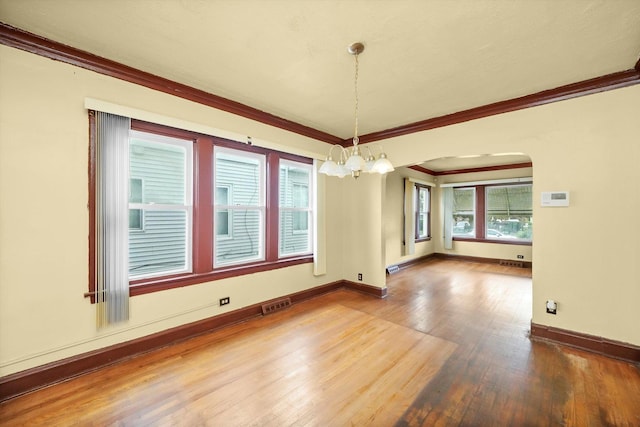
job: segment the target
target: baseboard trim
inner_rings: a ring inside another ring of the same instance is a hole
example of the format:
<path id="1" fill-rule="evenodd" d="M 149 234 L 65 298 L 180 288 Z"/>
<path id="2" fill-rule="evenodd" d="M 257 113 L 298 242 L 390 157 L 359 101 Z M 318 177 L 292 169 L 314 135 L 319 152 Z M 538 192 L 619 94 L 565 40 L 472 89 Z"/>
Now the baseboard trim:
<path id="1" fill-rule="evenodd" d="M 563 329 L 549 326 L 536 324 L 532 322 L 530 336 L 535 339 L 541 339 L 577 348 L 610 357 L 634 363 L 640 363 L 640 347 L 627 343 L 611 340 L 606 338 Z"/>
<path id="2" fill-rule="evenodd" d="M 165 347 L 190 338 L 262 315 L 262 304 L 268 303 L 273 300 L 270 300 L 208 318 L 162 331 L 132 340 L 74 356 L 5 376 L 0 379 L 0 402 L 14 398 L 23 394 L 79 376 L 150 351 Z M 380 298 L 386 297 L 386 288 L 382 289 L 367 285 L 341 280 L 276 298 L 279 299 L 289 297 L 294 304 L 343 288 L 350 289 Z"/>
<path id="3" fill-rule="evenodd" d="M 478 257 L 462 255 L 457 255 L 440 253 L 433 254 L 435 258 L 442 259 L 458 261 L 465 261 L 481 263 L 494 264 L 500 264 L 501 259 L 495 258 L 490 258 Z M 523 268 L 532 268 L 532 262 L 528 261 L 522 261 L 523 265 Z M 520 261 L 519 259 L 515 261 Z"/>
<path id="4" fill-rule="evenodd" d="M 343 286 L 348 289 L 360 292 L 365 294 L 379 298 L 385 298 L 387 295 L 387 288 L 381 288 L 362 283 L 355 282 L 344 280 L 343 282 Z"/>

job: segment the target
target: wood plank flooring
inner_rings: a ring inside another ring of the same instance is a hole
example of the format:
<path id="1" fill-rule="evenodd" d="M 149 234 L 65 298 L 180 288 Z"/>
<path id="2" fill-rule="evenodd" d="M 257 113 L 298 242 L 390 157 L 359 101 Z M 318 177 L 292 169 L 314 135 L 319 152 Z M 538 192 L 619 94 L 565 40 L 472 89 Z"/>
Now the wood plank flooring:
<path id="1" fill-rule="evenodd" d="M 431 260 L 388 277 L 389 297 L 383 300 L 343 289 L 296 305 L 284 311 L 219 330 L 0 404 L 0 425 L 193 426 L 297 426 L 390 425 L 541 426 L 640 426 L 640 368 L 636 365 L 548 343 L 529 340 L 528 333 L 531 311 L 531 288 L 530 269 L 446 260 Z"/>

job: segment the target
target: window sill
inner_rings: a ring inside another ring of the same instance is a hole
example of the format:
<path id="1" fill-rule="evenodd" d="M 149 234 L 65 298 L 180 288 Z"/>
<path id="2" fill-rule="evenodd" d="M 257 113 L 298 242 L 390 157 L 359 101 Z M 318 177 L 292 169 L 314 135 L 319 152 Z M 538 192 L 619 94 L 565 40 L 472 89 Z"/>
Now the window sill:
<path id="1" fill-rule="evenodd" d="M 485 243 L 502 244 L 513 245 L 528 246 L 532 246 L 532 241 L 514 241 L 510 240 L 488 239 L 468 238 L 454 237 L 453 238 L 454 241 L 471 242 Z"/>
<path id="2" fill-rule="evenodd" d="M 274 262 L 263 262 L 247 265 L 220 268 L 215 271 L 204 273 L 192 273 L 184 274 L 168 277 L 145 279 L 130 282 L 130 296 L 140 295 L 207 282 L 238 276 L 277 269 L 283 268 L 295 265 L 313 262 L 313 255 L 300 256 L 282 259 Z"/>
<path id="3" fill-rule="evenodd" d="M 425 242 L 426 241 L 430 241 L 431 239 L 431 237 L 425 237 L 423 238 L 415 239 L 415 243 Z"/>

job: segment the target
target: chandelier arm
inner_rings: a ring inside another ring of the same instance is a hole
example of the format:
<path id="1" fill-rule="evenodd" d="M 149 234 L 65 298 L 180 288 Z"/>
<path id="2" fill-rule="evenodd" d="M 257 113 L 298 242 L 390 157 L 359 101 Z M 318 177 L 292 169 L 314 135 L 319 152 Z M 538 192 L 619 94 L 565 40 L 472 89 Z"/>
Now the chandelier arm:
<path id="1" fill-rule="evenodd" d="M 329 152 L 329 158 L 332 158 L 334 148 L 339 147 L 341 150 L 340 157 L 341 159 L 344 154 L 345 150 L 344 147 L 339 144 L 333 144 L 330 149 Z"/>

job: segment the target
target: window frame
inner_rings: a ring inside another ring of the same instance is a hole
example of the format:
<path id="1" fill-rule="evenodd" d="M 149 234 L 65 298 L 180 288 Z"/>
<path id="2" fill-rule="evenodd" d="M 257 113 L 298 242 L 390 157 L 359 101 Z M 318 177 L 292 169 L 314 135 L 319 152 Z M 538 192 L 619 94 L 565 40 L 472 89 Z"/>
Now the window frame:
<path id="1" fill-rule="evenodd" d="M 510 182 L 505 183 L 477 185 L 462 185 L 458 187 L 452 187 L 455 189 L 475 188 L 474 227 L 476 237 L 462 237 L 453 235 L 452 239 L 456 241 L 460 241 L 514 245 L 528 246 L 532 246 L 534 240 L 517 240 L 513 241 L 505 239 L 493 239 L 486 236 L 486 218 L 487 214 L 486 207 L 486 189 L 492 187 L 520 186 L 531 185 L 534 183 Z M 481 211 L 481 215 L 477 214 Z"/>
<path id="2" fill-rule="evenodd" d="M 431 232 L 432 228 L 431 223 L 431 217 L 432 203 L 431 190 L 430 186 L 418 183 L 415 183 L 416 192 L 415 193 L 415 221 L 414 238 L 416 243 L 431 240 Z M 428 204 L 426 212 L 421 211 L 420 200 L 420 192 L 425 190 L 428 195 Z M 419 232 L 419 222 L 420 216 L 426 214 L 426 235 L 421 236 Z"/>
<path id="3" fill-rule="evenodd" d="M 130 280 L 129 295 L 134 296 L 233 277 L 313 262 L 313 253 L 281 257 L 278 252 L 279 220 L 278 206 L 279 170 L 280 158 L 312 165 L 313 159 L 238 142 L 222 138 L 134 119 L 131 119 L 131 129 L 137 131 L 193 141 L 193 178 L 192 187 L 193 193 L 191 239 L 192 266 L 189 272 L 149 278 Z M 265 195 L 266 199 L 264 236 L 265 246 L 265 255 L 264 260 L 239 264 L 227 265 L 214 268 L 213 263 L 215 227 L 213 219 L 214 215 L 213 152 L 213 145 L 243 151 L 264 154 L 266 171 Z M 89 127 L 89 142 L 88 159 L 89 253 L 88 296 L 95 302 L 97 259 L 96 244 L 97 240 L 96 223 L 96 132 L 95 113 L 90 110 L 88 115 Z"/>

